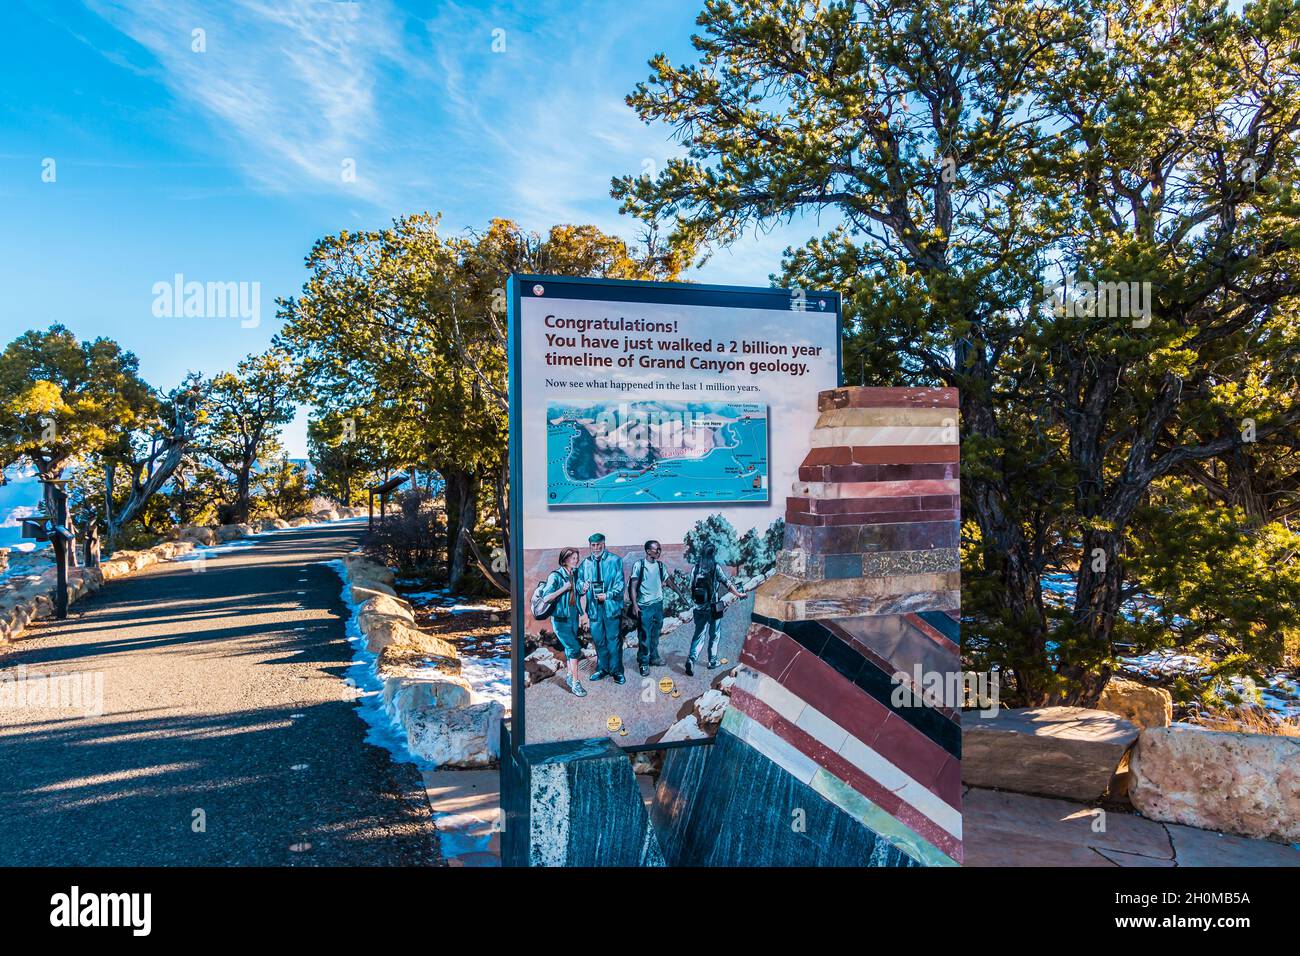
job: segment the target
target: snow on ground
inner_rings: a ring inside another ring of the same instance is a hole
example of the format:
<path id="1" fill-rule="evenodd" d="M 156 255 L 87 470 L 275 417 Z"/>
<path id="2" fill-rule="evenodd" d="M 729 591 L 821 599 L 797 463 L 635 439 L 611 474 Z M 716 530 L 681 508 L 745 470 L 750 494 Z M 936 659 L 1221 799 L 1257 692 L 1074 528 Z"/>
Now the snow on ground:
<path id="1" fill-rule="evenodd" d="M 495 657 L 461 656 L 461 675 L 470 682 L 473 692 L 473 703 L 482 703 L 493 699 L 501 703 L 508 717 L 511 710 L 511 659 L 508 655 Z M 505 638 L 506 649 L 509 649 L 510 638 L 506 633 Z"/>
<path id="2" fill-rule="evenodd" d="M 356 689 L 358 712 L 367 726 L 366 742 L 388 751 L 394 760 L 400 763 L 412 763 L 422 770 L 436 769 L 434 765 L 412 754 L 407 746 L 405 733 L 398 722 L 391 718 L 383 705 L 383 682 L 377 673 L 377 655 L 369 651 L 358 621 L 360 604 L 352 600 L 349 577 L 342 559 L 320 562 L 335 571 L 342 581 L 341 598 L 350 611 L 345 627 L 346 636 L 353 650 L 353 664 L 345 671 L 345 682 Z"/>
<path id="3" fill-rule="evenodd" d="M 508 717 L 511 709 L 511 683 L 510 632 L 506 631 L 487 641 L 481 637 L 457 646 L 461 653 L 461 674 L 471 685 L 474 704 L 495 700 L 502 704 Z M 463 603 L 464 599 L 444 587 L 418 591 L 402 592 L 401 597 L 417 608 L 433 610 L 441 614 L 455 615 L 482 612 L 506 615 L 503 608 L 483 604 Z M 409 587 L 420 583 L 417 579 L 399 578 L 397 582 L 399 586 Z"/>
<path id="4" fill-rule="evenodd" d="M 1247 701 L 1258 701 L 1281 717 L 1300 717 L 1300 682 L 1283 672 L 1274 672 L 1267 677 L 1266 683 L 1262 686 L 1251 680 L 1235 677 L 1227 679 L 1230 686 Z M 1163 648 L 1139 655 L 1119 657 L 1125 667 L 1137 676 L 1152 680 L 1159 680 L 1179 676 L 1192 678 L 1204 672 L 1203 661 L 1197 656 L 1175 648 Z M 1058 606 L 1072 601 L 1076 588 L 1076 577 L 1070 573 L 1061 572 L 1043 575 L 1042 582 L 1045 601 Z M 1160 604 L 1148 595 L 1137 594 L 1121 605 L 1121 614 L 1129 620 L 1157 617 L 1160 610 Z M 1182 620 L 1174 617 L 1175 624 Z"/>
<path id="5" fill-rule="evenodd" d="M 180 562 L 191 562 L 200 561 L 220 555 L 250 549 L 256 547 L 257 542 L 245 540 L 239 540 L 211 546 L 196 546 L 194 550 L 187 554 L 181 555 L 172 560 Z"/>

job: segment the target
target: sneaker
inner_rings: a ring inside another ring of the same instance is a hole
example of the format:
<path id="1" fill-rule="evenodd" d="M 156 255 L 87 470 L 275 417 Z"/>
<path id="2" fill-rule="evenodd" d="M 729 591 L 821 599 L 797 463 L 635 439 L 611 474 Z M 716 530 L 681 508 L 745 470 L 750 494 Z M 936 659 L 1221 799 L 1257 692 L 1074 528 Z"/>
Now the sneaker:
<path id="1" fill-rule="evenodd" d="M 589 676 L 589 680 L 594 682 L 601 680 L 608 676 L 607 672 L 598 669 Z"/>
<path id="2" fill-rule="evenodd" d="M 685 672 L 687 676 L 693 676 L 694 672 L 692 664 L 692 661 L 688 659 L 685 663 Z"/>
<path id="3" fill-rule="evenodd" d="M 614 675 L 613 676 L 614 683 L 620 685 L 625 684 L 626 680 L 625 675 L 621 673 Z"/>
<path id="4" fill-rule="evenodd" d="M 711 659 L 708 663 L 708 669 L 716 669 L 721 666 L 717 659 Z"/>
<path id="5" fill-rule="evenodd" d="M 568 677 L 566 682 L 572 693 L 577 697 L 583 697 L 587 696 L 587 692 L 579 680 L 573 677 Z"/>
<path id="6" fill-rule="evenodd" d="M 662 658 L 656 657 L 650 660 L 650 666 L 666 666 L 666 662 Z"/>
<path id="7" fill-rule="evenodd" d="M 644 677 L 650 675 L 650 669 L 648 665 L 643 664 L 639 666 L 639 671 L 640 675 Z"/>

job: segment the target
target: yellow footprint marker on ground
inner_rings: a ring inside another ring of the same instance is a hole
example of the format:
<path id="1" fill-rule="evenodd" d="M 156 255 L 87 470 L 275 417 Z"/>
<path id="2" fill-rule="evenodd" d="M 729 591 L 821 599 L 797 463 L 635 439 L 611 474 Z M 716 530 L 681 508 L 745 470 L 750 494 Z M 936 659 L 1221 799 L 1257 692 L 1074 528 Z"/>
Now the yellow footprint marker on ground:
<path id="1" fill-rule="evenodd" d="M 607 718 L 607 727 L 610 732 L 618 732 L 622 727 L 622 723 L 621 718 L 617 715 L 612 715 Z"/>
<path id="2" fill-rule="evenodd" d="M 673 679 L 669 676 L 663 676 L 658 683 L 659 690 L 666 694 L 672 693 L 675 687 Z"/>
<path id="3" fill-rule="evenodd" d="M 729 662 L 728 658 L 724 657 L 720 659 L 720 664 L 725 665 L 729 663 Z"/>

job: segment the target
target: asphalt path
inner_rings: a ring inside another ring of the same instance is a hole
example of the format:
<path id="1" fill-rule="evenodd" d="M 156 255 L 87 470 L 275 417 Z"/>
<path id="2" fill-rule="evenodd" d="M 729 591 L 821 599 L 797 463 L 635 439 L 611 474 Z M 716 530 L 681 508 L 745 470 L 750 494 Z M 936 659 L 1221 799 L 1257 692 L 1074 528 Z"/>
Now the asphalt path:
<path id="1" fill-rule="evenodd" d="M 347 614 L 337 573 L 320 563 L 356 547 L 362 526 L 345 522 L 256 536 L 199 562 L 171 561 L 107 584 L 97 594 L 73 605 L 69 620 L 39 624 L 0 658 L 0 865 L 438 865 L 437 839 L 417 769 L 364 742 L 366 729 L 344 675 L 352 654 L 344 630 Z"/>

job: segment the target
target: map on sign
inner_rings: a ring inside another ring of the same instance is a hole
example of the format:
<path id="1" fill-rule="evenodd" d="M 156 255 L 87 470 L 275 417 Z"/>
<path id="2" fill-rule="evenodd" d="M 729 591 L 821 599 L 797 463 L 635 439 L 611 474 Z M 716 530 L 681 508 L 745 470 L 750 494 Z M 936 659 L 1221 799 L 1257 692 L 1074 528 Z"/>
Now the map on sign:
<path id="1" fill-rule="evenodd" d="M 547 407 L 548 503 L 552 506 L 619 505 L 769 501 L 767 406 L 754 404 L 641 401 L 551 404 Z"/>

